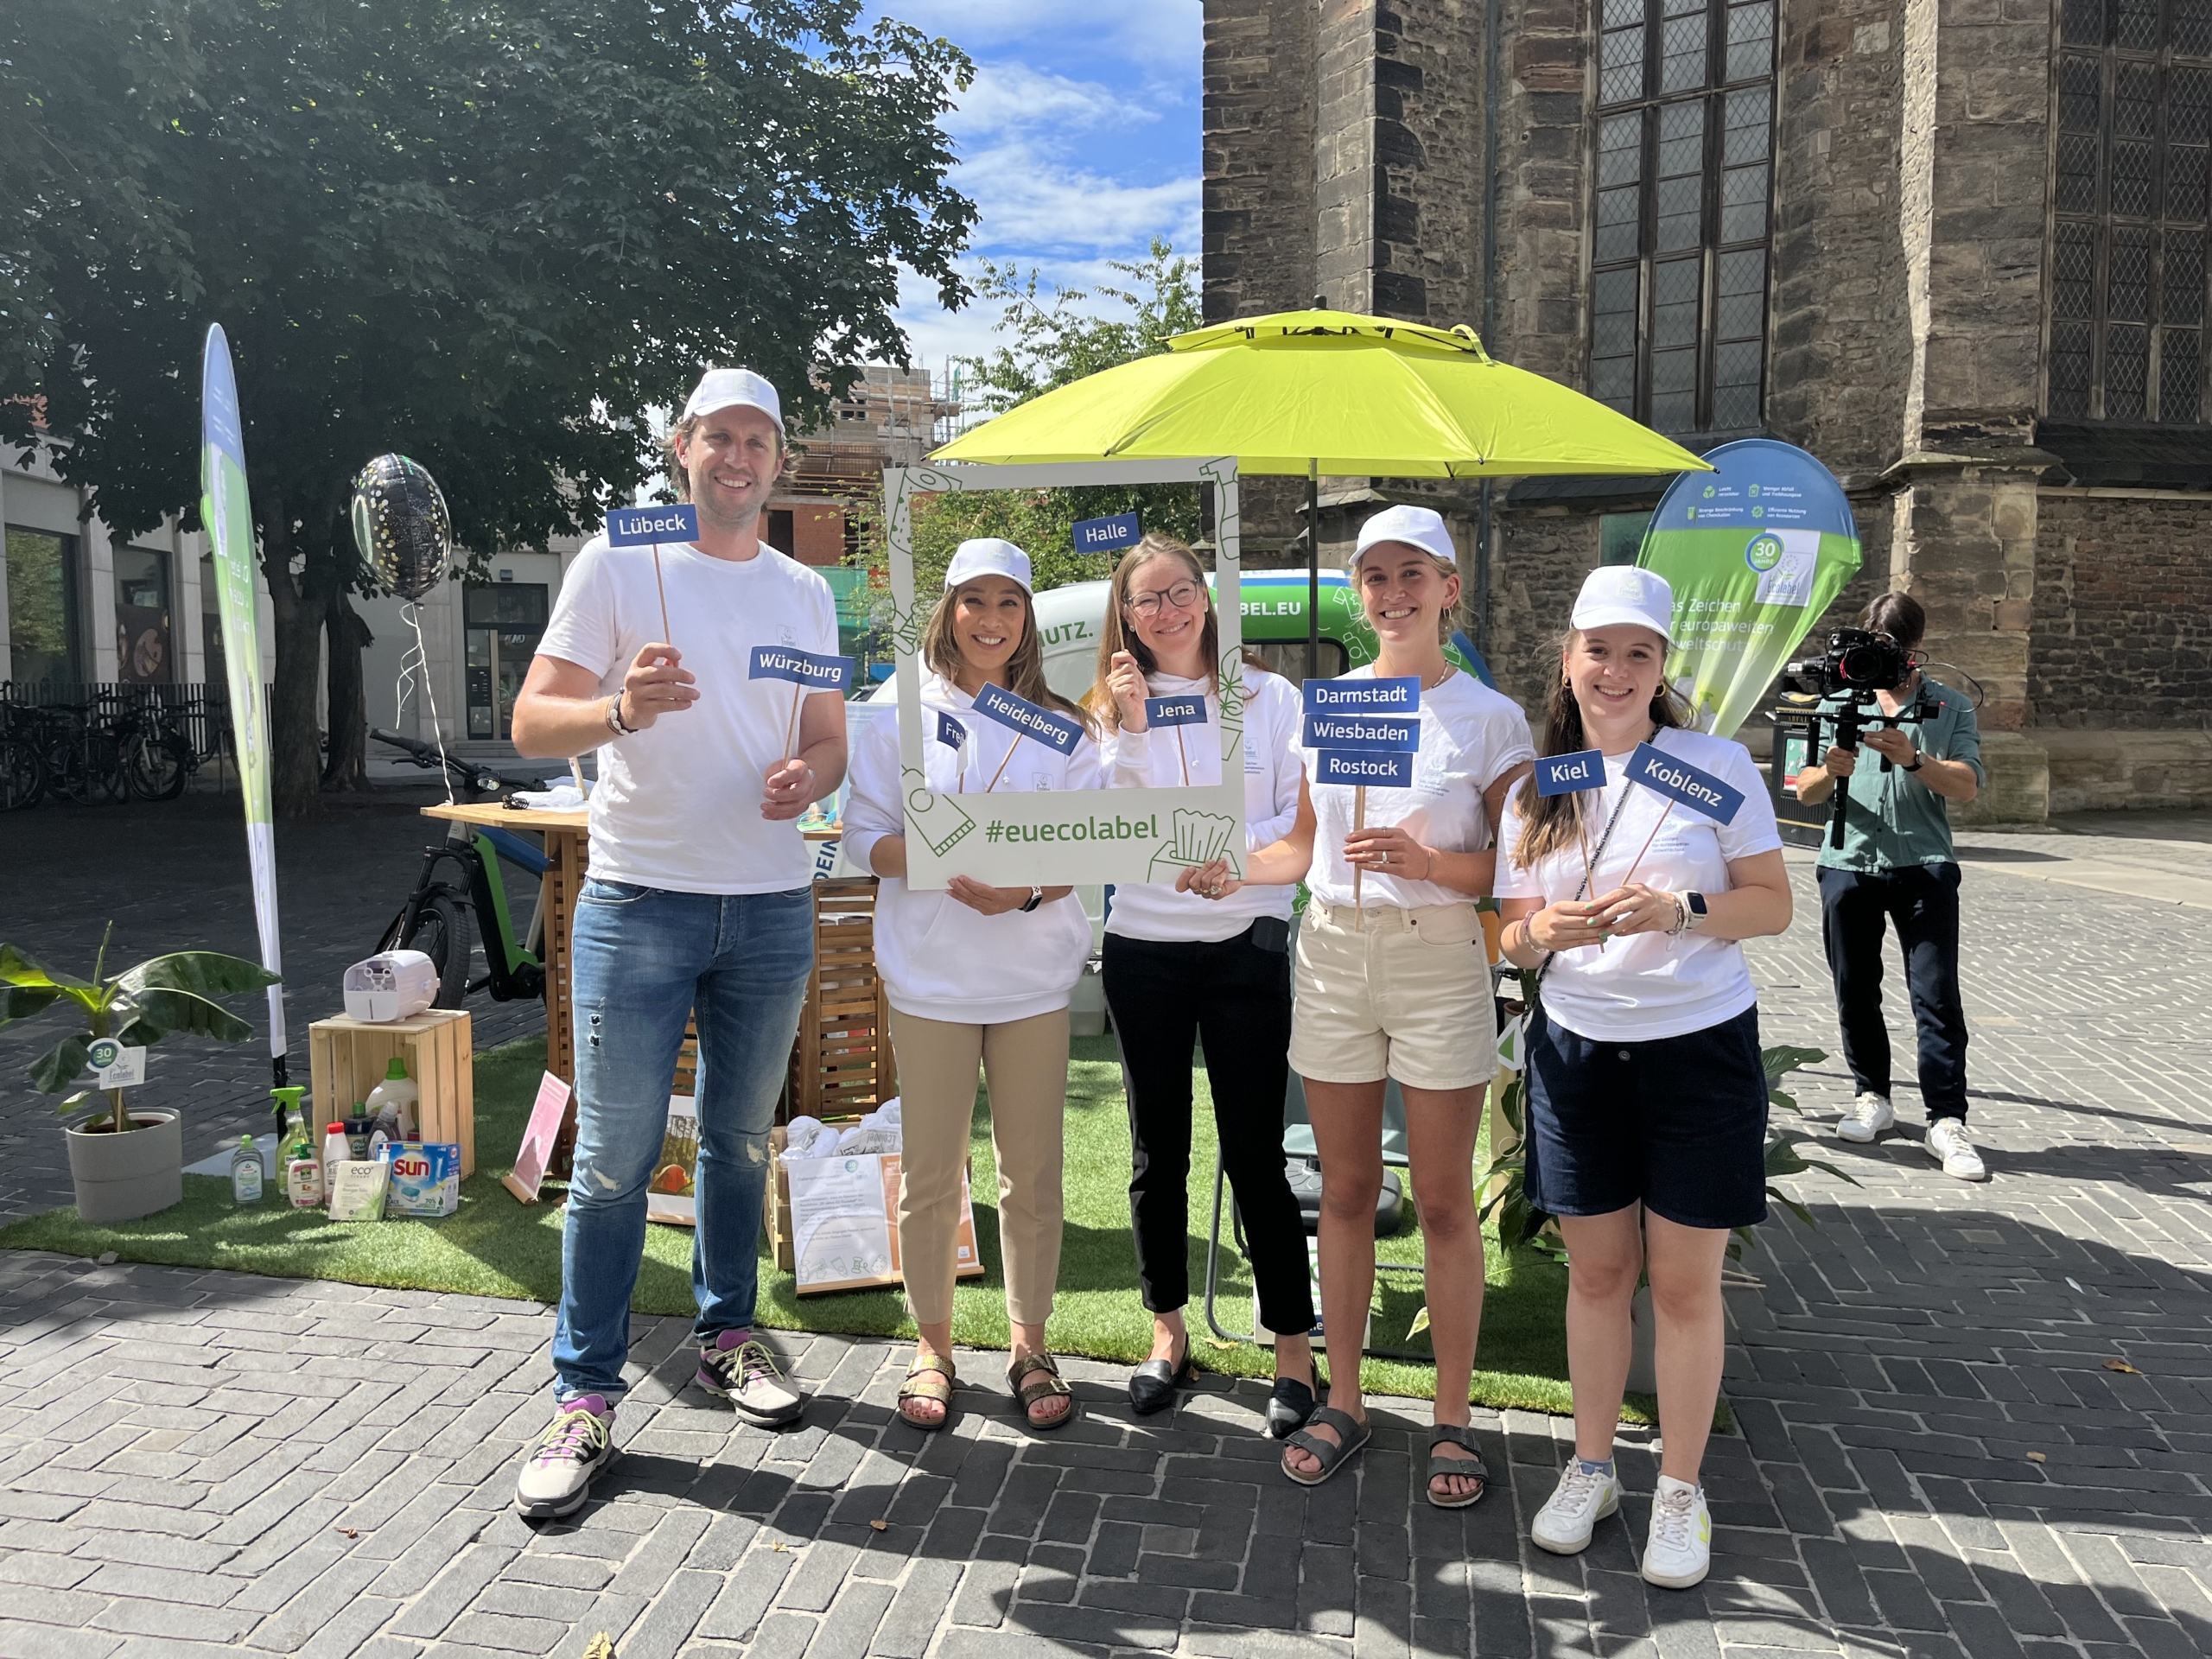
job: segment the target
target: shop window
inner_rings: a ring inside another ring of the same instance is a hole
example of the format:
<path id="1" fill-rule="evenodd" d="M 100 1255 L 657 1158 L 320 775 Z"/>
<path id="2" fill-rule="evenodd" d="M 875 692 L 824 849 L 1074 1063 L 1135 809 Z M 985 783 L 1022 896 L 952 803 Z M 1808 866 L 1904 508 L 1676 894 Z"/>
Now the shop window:
<path id="1" fill-rule="evenodd" d="M 169 683 L 175 678 L 169 577 L 169 555 L 163 550 L 117 546 L 112 553 L 116 600 L 115 621 L 118 678 L 127 683 Z"/>
<path id="2" fill-rule="evenodd" d="M 480 741 L 510 739 L 512 710 L 544 631 L 549 617 L 549 588 L 545 583 L 503 582 L 494 585 L 471 585 L 465 589 L 467 720 L 468 738 Z"/>
<path id="3" fill-rule="evenodd" d="M 4 528 L 10 678 L 22 684 L 44 681 L 73 684 L 84 679 L 79 650 L 79 594 L 75 537 L 11 525 Z"/>

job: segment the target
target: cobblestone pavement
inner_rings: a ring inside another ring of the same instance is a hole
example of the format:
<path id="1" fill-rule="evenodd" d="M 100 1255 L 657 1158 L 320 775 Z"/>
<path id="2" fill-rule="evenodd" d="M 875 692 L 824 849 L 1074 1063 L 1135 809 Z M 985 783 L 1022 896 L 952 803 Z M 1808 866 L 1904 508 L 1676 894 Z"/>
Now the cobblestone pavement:
<path id="1" fill-rule="evenodd" d="M 240 804 L 235 792 L 194 791 L 173 803 L 80 807 L 48 805 L 0 817 L 0 942 L 14 944 L 54 970 L 88 976 L 111 919 L 110 971 L 165 950 L 207 948 L 259 960 Z M 276 836 L 292 1081 L 308 1083 L 307 1024 L 339 1008 L 343 969 L 366 956 L 413 887 L 424 846 L 441 838 L 445 826 L 418 813 L 442 794 L 413 789 L 381 791 L 371 801 L 337 801 L 321 821 L 278 824 Z M 183 1111 L 188 1162 L 271 1127 L 264 1000 L 241 996 L 234 1005 L 257 1026 L 256 1039 L 232 1048 L 182 1037 L 152 1051 L 144 1103 Z M 67 1157 L 51 1097 L 36 1096 L 23 1081 L 26 1067 L 60 1036 L 58 1014 L 0 1031 L 0 1219 L 71 1202 Z M 470 1001 L 474 1039 L 481 1047 L 543 1028 L 542 1004 L 495 1004 L 481 995 Z M 519 880 L 509 887 L 518 925 L 526 924 L 535 890 Z"/>
<path id="2" fill-rule="evenodd" d="M 1919 1149 L 1914 1093 L 1897 1090 L 1912 1135 L 1826 1152 L 1860 1185 L 1808 1177 L 1818 1231 L 1777 1218 L 1747 1262 L 1765 1288 L 1737 1320 L 1726 1385 L 1738 1432 L 1715 1439 L 1706 1471 L 1717 1528 L 1713 1577 L 1692 1592 L 1650 1591 L 1634 1574 L 1655 1468 L 1648 1435 L 1623 1433 L 1627 1515 L 1574 1560 L 1534 1552 L 1524 1533 L 1570 1443 L 1561 1421 L 1478 1413 L 1496 1491 L 1463 1515 L 1428 1510 L 1413 1471 L 1426 1406 L 1377 1402 L 1378 1438 L 1346 1477 L 1305 1493 L 1274 1472 L 1255 1386 L 1211 1381 L 1170 1419 L 1131 1420 L 1115 1368 L 1071 1364 L 1084 1414 L 1065 1434 L 1030 1438 L 1007 1415 L 996 1356 L 967 1354 L 956 1427 L 928 1438 L 893 1421 L 899 1351 L 827 1336 L 785 1344 L 817 1398 L 800 1429 L 763 1434 L 690 1390 L 682 1321 L 638 1321 L 638 1385 L 617 1427 L 626 1453 L 575 1521 L 528 1526 L 507 1507 L 516 1458 L 545 1418 L 549 1316 L 534 1305 L 1 1255 L 0 1653 L 39 1658 L 248 1650 L 372 1656 L 576 1652 L 604 1629 L 626 1659 L 745 1652 L 754 1659 L 944 1659 L 1054 1651 L 1332 1659 L 1483 1654 L 2031 1656 L 2212 1653 L 2212 1218 L 2205 917 L 2195 907 L 2033 881 L 1978 863 L 1966 887 L 1974 1128 L 1995 1174 L 1980 1187 L 1946 1181 Z M 1834 1046 L 1805 861 L 1797 929 L 1757 949 L 1766 1039 Z M 1834 1062 L 1815 1068 L 1801 1096 L 1823 1119 L 1848 1097 Z"/>

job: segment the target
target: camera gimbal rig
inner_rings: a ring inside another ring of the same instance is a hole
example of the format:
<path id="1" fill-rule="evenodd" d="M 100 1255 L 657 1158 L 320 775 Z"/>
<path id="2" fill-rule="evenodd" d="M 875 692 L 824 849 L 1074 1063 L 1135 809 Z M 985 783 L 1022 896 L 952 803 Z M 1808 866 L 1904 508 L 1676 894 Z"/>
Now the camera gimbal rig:
<path id="1" fill-rule="evenodd" d="M 1834 721 L 1834 747 L 1854 752 L 1859 747 L 1862 731 L 1871 727 L 1898 729 L 1926 719 L 1928 700 L 1924 683 L 1911 702 L 1894 715 L 1881 715 L 1878 705 L 1866 700 L 1873 691 L 1894 690 L 1906 683 L 1914 670 L 1909 653 L 1888 635 L 1854 628 L 1834 631 L 1823 657 L 1788 664 L 1783 673 L 1792 678 L 1813 683 L 1815 690 L 1784 697 L 1801 705 L 1791 711 L 1808 722 L 1808 763 L 1824 754 L 1820 734 L 1824 721 Z M 1827 837 L 1832 849 L 1843 847 L 1848 791 L 1844 779 L 1836 780 Z M 1832 715 L 1818 712 L 1820 702 L 1840 700 L 1844 706 Z M 1894 770 L 1894 763 L 1885 755 L 1879 761 L 1884 773 Z"/>

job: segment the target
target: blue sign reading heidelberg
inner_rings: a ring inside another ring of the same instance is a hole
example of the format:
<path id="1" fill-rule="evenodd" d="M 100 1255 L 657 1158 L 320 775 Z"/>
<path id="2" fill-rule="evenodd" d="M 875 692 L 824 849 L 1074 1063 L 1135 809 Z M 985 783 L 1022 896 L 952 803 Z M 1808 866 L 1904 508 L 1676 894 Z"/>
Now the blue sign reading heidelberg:
<path id="1" fill-rule="evenodd" d="M 1408 788 L 1412 786 L 1414 756 L 1410 753 L 1325 748 L 1317 753 L 1316 783 L 1376 787 Z"/>
<path id="2" fill-rule="evenodd" d="M 1137 544 L 1141 536 L 1138 512 L 1132 512 L 1118 515 L 1076 522 L 1072 527 L 1073 547 L 1077 553 L 1114 551 Z"/>
<path id="3" fill-rule="evenodd" d="M 843 690 L 849 688 L 855 662 L 855 658 L 811 653 L 791 647 L 760 645 L 753 648 L 748 678 L 784 679 L 817 690 Z"/>
<path id="4" fill-rule="evenodd" d="M 1540 798 L 1603 788 L 1606 780 L 1602 753 L 1595 748 L 1538 759 L 1534 766 Z"/>
<path id="5" fill-rule="evenodd" d="M 1208 717 L 1205 700 L 1202 696 L 1185 695 L 1146 699 L 1145 710 L 1148 727 L 1169 727 L 1206 724 Z"/>
<path id="6" fill-rule="evenodd" d="M 1083 734 L 1083 724 L 1075 718 L 1046 709 L 995 684 L 986 684 L 973 703 L 976 712 L 1050 747 L 1063 754 L 1071 754 Z"/>
<path id="7" fill-rule="evenodd" d="M 699 533 L 697 507 L 689 503 L 658 506 L 613 509 L 607 517 L 606 528 L 609 545 L 615 548 L 696 542 Z"/>
<path id="8" fill-rule="evenodd" d="M 1627 779 L 1657 791 L 1719 823 L 1730 823 L 1745 800 L 1744 794 L 1720 779 L 1648 744 L 1639 744 L 1626 766 Z"/>

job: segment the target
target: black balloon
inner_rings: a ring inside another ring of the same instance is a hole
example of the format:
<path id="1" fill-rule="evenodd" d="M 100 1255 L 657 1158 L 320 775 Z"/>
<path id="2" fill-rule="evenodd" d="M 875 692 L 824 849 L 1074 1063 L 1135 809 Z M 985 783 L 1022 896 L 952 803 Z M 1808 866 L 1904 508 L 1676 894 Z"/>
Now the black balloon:
<path id="1" fill-rule="evenodd" d="M 444 577 L 453 553 L 452 525 L 447 503 L 429 470 L 403 454 L 386 454 L 370 461 L 354 479 L 351 523 L 359 550 L 382 584 L 410 601 L 418 600 Z"/>

